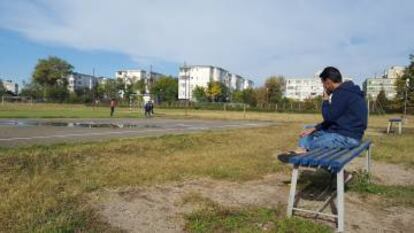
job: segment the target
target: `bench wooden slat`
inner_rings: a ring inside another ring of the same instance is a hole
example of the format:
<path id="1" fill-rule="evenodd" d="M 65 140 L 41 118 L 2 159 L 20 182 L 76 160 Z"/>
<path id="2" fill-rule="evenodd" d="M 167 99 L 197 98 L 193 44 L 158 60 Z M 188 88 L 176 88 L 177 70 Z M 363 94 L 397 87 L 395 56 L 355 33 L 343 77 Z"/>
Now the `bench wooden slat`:
<path id="1" fill-rule="evenodd" d="M 347 163 L 355 157 L 359 156 L 360 153 L 368 148 L 372 141 L 367 140 L 362 143 L 358 146 L 352 149 L 338 148 L 320 148 L 310 151 L 303 155 L 295 156 L 289 159 L 289 163 L 296 165 L 305 166 L 318 166 L 326 168 L 332 172 L 336 172 L 340 170 Z"/>
<path id="2" fill-rule="evenodd" d="M 308 166 L 310 161 L 314 158 L 321 155 L 326 154 L 330 154 L 332 150 L 333 149 L 327 148 L 325 148 L 315 153 L 307 155 L 299 155 L 299 157 L 301 156 L 302 158 L 300 160 L 300 165 L 304 166 Z"/>
<path id="3" fill-rule="evenodd" d="M 316 149 L 306 153 L 305 155 L 301 156 L 295 156 L 289 159 L 289 163 L 296 164 L 294 165 L 299 165 L 301 160 L 304 157 L 302 156 L 307 156 L 318 153 L 319 152 L 323 150 L 325 148 L 319 148 L 317 149 Z"/>
<path id="4" fill-rule="evenodd" d="M 332 156 L 326 156 L 321 159 L 318 161 L 318 165 L 321 165 L 319 166 L 327 168 L 329 167 L 331 162 L 336 159 L 342 156 L 350 151 L 349 149 L 341 149 L 339 152 Z"/>
<path id="5" fill-rule="evenodd" d="M 359 146 L 353 149 L 344 155 L 343 155 L 336 159 L 331 161 L 330 166 L 331 169 L 329 170 L 335 171 L 339 171 L 343 167 L 350 161 L 354 158 L 358 156 L 371 145 L 371 141 L 365 141 Z"/>

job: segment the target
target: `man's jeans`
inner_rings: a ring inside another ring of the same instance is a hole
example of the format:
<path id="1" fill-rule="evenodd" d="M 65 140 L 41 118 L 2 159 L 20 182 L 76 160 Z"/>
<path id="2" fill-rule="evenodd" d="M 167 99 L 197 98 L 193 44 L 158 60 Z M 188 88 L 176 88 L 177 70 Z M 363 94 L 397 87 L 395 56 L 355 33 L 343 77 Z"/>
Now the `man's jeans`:
<path id="1" fill-rule="evenodd" d="M 358 146 L 361 142 L 353 138 L 343 136 L 339 134 L 335 133 L 331 133 L 324 131 L 317 131 L 309 135 L 304 137 L 299 140 L 299 147 L 309 150 L 312 150 L 318 148 L 352 148 Z"/>

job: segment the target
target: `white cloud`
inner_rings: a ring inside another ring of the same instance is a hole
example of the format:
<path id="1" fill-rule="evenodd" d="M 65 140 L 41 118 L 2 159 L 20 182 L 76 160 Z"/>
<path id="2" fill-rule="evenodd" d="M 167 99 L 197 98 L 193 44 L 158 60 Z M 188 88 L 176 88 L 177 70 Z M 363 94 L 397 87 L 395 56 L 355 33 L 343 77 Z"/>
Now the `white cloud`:
<path id="1" fill-rule="evenodd" d="M 164 61 L 176 63 L 205 64 L 218 65 L 240 74 L 249 76 L 260 83 L 263 77 L 273 74 L 283 74 L 289 76 L 308 76 L 327 65 L 337 65 L 345 74 L 361 77 L 374 74 L 389 66 L 408 62 L 408 54 L 414 52 L 414 34 L 410 27 L 414 19 L 412 11 L 414 5 L 412 1 L 272 1 L 261 0 L 255 1 L 219 0 L 199 1 L 181 0 L 171 1 L 152 0 L 124 0 L 112 1 L 88 0 L 56 1 L 39 0 L 35 1 L 9 1 L 0 3 L 0 27 L 18 31 L 29 38 L 44 43 L 53 43 L 84 50 L 105 50 L 126 53 L 135 61 L 148 63 Z"/>

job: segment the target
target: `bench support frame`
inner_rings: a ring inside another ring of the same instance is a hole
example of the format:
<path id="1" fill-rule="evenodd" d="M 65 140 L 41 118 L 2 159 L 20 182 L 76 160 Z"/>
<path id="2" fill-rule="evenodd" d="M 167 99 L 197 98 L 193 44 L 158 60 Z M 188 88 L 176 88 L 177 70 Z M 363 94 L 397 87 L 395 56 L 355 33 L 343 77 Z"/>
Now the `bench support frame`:
<path id="1" fill-rule="evenodd" d="M 336 179 L 337 189 L 328 198 L 317 211 L 294 207 L 297 200 L 297 196 L 296 191 L 297 187 L 297 183 L 300 172 L 300 165 L 294 165 L 292 172 L 289 197 L 287 211 L 287 216 L 290 217 L 293 215 L 294 211 L 315 214 L 315 217 L 320 216 L 330 217 L 335 219 L 337 223 L 337 232 L 344 232 L 345 203 L 344 198 L 344 188 L 345 184 L 344 179 L 344 174 L 345 166 L 340 170 L 336 174 Z M 365 161 L 365 171 L 369 174 L 371 167 L 371 144 L 367 149 Z M 323 213 L 323 211 L 332 201 L 336 196 L 336 203 L 334 203 L 336 211 L 336 213 L 332 214 Z"/>
<path id="2" fill-rule="evenodd" d="M 397 122 L 396 120 L 395 123 L 398 124 L 398 134 L 401 135 L 402 133 L 402 121 Z M 387 128 L 387 134 L 390 134 L 392 127 L 394 122 L 393 121 L 389 121 Z"/>

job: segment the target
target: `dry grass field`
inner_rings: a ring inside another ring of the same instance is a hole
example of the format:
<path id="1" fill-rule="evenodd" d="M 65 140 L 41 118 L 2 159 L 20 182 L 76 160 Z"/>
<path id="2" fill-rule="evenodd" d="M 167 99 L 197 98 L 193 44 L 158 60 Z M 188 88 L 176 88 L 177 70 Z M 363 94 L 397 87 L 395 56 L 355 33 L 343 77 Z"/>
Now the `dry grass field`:
<path id="1" fill-rule="evenodd" d="M 0 232 L 145 232 L 149 229 L 159 229 L 169 232 L 332 232 L 332 225 L 299 218 L 284 219 L 290 168 L 277 160 L 277 154 L 295 147 L 298 134 L 304 124 L 314 123 L 320 120 L 320 116 L 313 114 L 256 113 L 230 112 L 193 110 L 189 111 L 156 109 L 157 117 L 180 118 L 180 117 L 237 120 L 243 119 L 273 121 L 284 124 L 263 128 L 216 131 L 206 131 L 189 135 L 176 135 L 142 138 L 134 138 L 77 144 L 40 145 L 21 148 L 0 148 Z M 402 135 L 386 135 L 384 132 L 388 116 L 372 116 L 366 137 L 374 141 L 373 160 L 378 166 L 373 183 L 367 183 L 363 176 L 359 176 L 349 188 L 350 206 L 370 213 L 354 213 L 354 222 L 348 221 L 354 232 L 369 232 L 373 229 L 385 229 L 401 232 L 413 226 L 407 219 L 414 211 L 414 185 L 412 181 L 414 162 L 414 118 L 410 117 Z M 67 111 L 70 117 L 104 117 L 107 109 L 98 110 L 79 106 L 40 105 L 26 110 L 24 106 L 12 107 L 0 107 L 0 117 L 6 118 L 21 117 L 61 117 Z M 365 226 L 364 221 L 357 218 L 358 214 L 368 215 L 375 212 L 378 216 L 377 226 Z M 137 117 L 137 111 L 131 113 L 126 109 L 119 109 L 119 117 Z M 164 220 L 164 214 L 171 213 L 167 220 L 148 225 L 148 221 Z M 388 216 L 390 208 L 404 216 Z M 389 222 L 398 217 L 401 221 Z M 144 221 L 137 227 L 138 219 Z"/>

